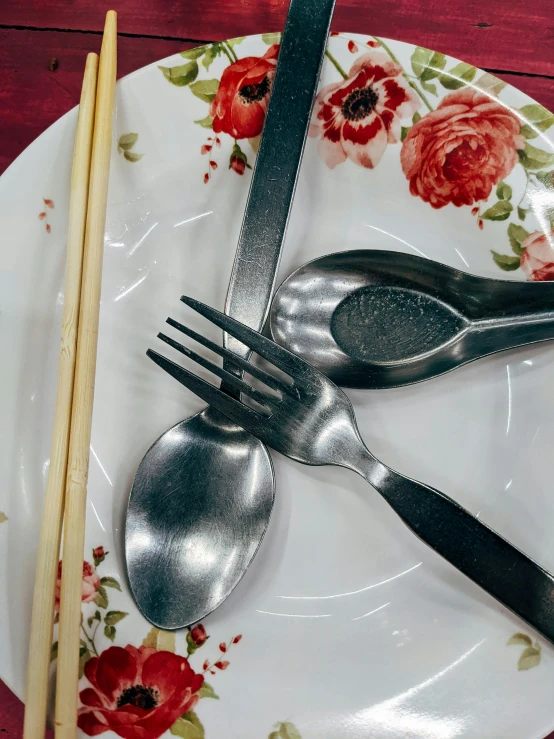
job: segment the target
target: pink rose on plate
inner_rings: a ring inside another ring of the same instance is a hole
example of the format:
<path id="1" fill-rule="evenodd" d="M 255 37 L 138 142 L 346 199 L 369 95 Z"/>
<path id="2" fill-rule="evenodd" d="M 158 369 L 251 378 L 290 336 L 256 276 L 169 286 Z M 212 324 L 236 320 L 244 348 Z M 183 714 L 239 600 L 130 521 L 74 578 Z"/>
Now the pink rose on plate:
<path id="1" fill-rule="evenodd" d="M 83 573 L 81 597 L 83 603 L 88 603 L 94 600 L 98 591 L 100 584 L 100 579 L 94 566 L 85 560 L 83 563 Z M 58 565 L 58 573 L 55 594 L 55 610 L 59 612 L 62 569 L 62 560 Z"/>
<path id="2" fill-rule="evenodd" d="M 448 94 L 439 104 L 436 110 L 426 114 L 411 128 L 404 141 L 401 152 L 401 162 L 404 173 L 409 181 L 411 194 L 417 196 L 437 209 L 451 203 L 458 207 L 488 199 L 494 186 L 511 172 L 518 161 L 517 149 L 524 149 L 525 141 L 520 132 L 521 123 L 510 109 L 476 89 L 469 87 Z"/>
<path id="3" fill-rule="evenodd" d="M 399 143 L 401 134 L 400 119 L 412 116 L 420 106 L 419 100 L 404 78 L 402 68 L 381 52 L 370 52 L 358 58 L 351 68 L 347 79 L 324 87 L 317 95 L 309 133 L 310 137 L 319 137 L 319 152 L 330 169 L 350 158 L 357 165 L 371 169 L 377 165 L 389 143 Z"/>
<path id="4" fill-rule="evenodd" d="M 521 258 L 521 267 L 526 273 L 529 279 L 535 281 L 549 281 L 554 280 L 554 230 L 550 234 L 546 234 L 541 231 L 537 231 L 530 234 L 525 238 L 521 245 L 525 250 Z"/>

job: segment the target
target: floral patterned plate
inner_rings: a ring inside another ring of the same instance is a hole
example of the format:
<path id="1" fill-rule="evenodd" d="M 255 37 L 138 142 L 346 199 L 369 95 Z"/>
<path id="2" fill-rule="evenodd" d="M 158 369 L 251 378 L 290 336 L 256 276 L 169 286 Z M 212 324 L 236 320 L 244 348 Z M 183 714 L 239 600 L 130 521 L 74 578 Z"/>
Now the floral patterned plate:
<path id="1" fill-rule="evenodd" d="M 82 735 L 147 739 L 173 735 L 187 739 L 326 739 L 491 737 L 541 739 L 552 727 L 553 648 L 418 541 L 362 481 L 340 469 L 306 468 L 276 454 L 277 500 L 270 527 L 254 564 L 228 601 L 202 624 L 175 634 L 153 630 L 138 613 L 126 585 L 122 559 L 122 519 L 133 474 L 148 445 L 163 431 L 202 405 L 144 357 L 167 315 L 175 315 L 183 292 L 222 307 L 278 52 L 278 33 L 217 43 L 181 54 L 125 78 L 118 86 L 107 227 L 84 565 L 79 727 Z M 544 280 L 554 276 L 553 219 L 554 116 L 515 89 L 469 65 L 411 45 L 356 35 L 331 37 L 282 263 L 281 278 L 307 260 L 342 249 L 383 248 L 419 254 L 483 276 Z M 48 463 L 61 311 L 69 178 L 76 114 L 73 110 L 36 141 L 0 179 L 2 368 L 2 452 L 0 466 L 0 674 L 22 696 L 36 544 Z M 554 571 L 551 439 L 554 435 L 553 348 L 545 344 L 491 357 L 424 384 L 387 391 L 350 391 L 361 430 L 371 449 L 387 463 L 452 495 L 546 566 Z"/>

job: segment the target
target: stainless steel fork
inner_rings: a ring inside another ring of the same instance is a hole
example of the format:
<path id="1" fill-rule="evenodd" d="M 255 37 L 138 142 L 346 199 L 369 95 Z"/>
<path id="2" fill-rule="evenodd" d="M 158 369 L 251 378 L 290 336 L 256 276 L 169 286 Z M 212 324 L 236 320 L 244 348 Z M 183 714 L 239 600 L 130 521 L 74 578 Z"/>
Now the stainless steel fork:
<path id="1" fill-rule="evenodd" d="M 190 390 L 274 449 L 302 463 L 312 465 L 335 465 L 349 468 L 364 477 L 385 499 L 415 534 L 476 583 L 554 643 L 554 577 L 535 562 L 443 493 L 390 469 L 371 454 L 361 439 L 350 400 L 335 384 L 308 363 L 248 327 L 189 297 L 181 297 L 183 302 L 241 342 L 291 378 L 288 382 L 241 358 L 169 317 L 169 324 L 266 385 L 273 393 L 257 389 L 168 336 L 159 333 L 159 338 L 255 401 L 260 410 L 247 405 L 154 351 L 148 350 L 149 357 Z"/>

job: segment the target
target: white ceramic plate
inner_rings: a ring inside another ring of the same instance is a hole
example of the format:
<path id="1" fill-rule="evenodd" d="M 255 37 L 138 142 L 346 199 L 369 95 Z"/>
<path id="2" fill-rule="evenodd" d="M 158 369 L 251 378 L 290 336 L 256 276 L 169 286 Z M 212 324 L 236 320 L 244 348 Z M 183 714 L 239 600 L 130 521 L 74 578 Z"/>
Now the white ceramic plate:
<path id="1" fill-rule="evenodd" d="M 140 615 L 126 588 L 122 557 L 123 513 L 134 472 L 153 439 L 203 405 L 144 356 L 168 315 L 180 317 L 179 296 L 185 292 L 219 308 L 223 305 L 256 148 L 275 62 L 274 34 L 214 45 L 140 70 L 118 84 L 106 238 L 85 554 L 83 660 L 81 727 L 89 733 L 115 730 L 132 739 L 153 739 L 168 730 L 186 739 L 259 739 L 263 737 L 326 739 L 491 737 L 541 739 L 554 727 L 552 648 L 416 539 L 363 481 L 340 469 L 304 467 L 274 454 L 278 492 L 272 522 L 255 562 L 228 601 L 193 632 L 155 633 Z M 419 254 L 482 276 L 545 279 L 554 273 L 550 215 L 554 145 L 548 131 L 554 118 L 523 94 L 467 65 L 400 43 L 343 35 L 331 39 L 311 138 L 307 146 L 279 278 L 308 260 L 340 249 L 383 248 Z M 1 263 L 0 318 L 2 327 L 0 509 L 5 514 L 0 529 L 0 668 L 2 678 L 22 696 L 35 555 L 48 462 L 60 325 L 69 176 L 76 114 L 73 110 L 44 134 L 12 166 L 0 180 Z M 545 344 L 495 356 L 417 386 L 387 391 L 350 391 L 362 434 L 372 451 L 391 466 L 447 492 L 552 571 L 554 560 L 551 440 L 554 435 L 553 348 Z"/>

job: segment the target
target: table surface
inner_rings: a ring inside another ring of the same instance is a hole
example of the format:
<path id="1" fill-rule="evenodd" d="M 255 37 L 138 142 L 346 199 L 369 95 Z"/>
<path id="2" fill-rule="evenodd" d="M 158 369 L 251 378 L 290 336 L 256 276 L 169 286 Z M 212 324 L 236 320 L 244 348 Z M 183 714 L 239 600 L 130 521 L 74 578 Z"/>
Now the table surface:
<path id="1" fill-rule="evenodd" d="M 78 102 L 86 52 L 99 51 L 105 12 L 113 6 L 119 13 L 118 77 L 183 49 L 221 39 L 283 29 L 288 0 L 120 0 L 114 3 L 101 0 L 19 0 L 0 0 L 0 110 L 0 174 L 41 133 Z M 393 38 L 425 46 L 462 59 L 497 75 L 525 92 L 549 109 L 554 111 L 554 18 L 551 0 L 487 0 L 398 0 L 386 4 L 372 0 L 338 0 L 332 30 L 358 32 Z M 0 681 L 0 734 L 7 737 L 21 737 L 23 712 L 21 704 Z"/>

